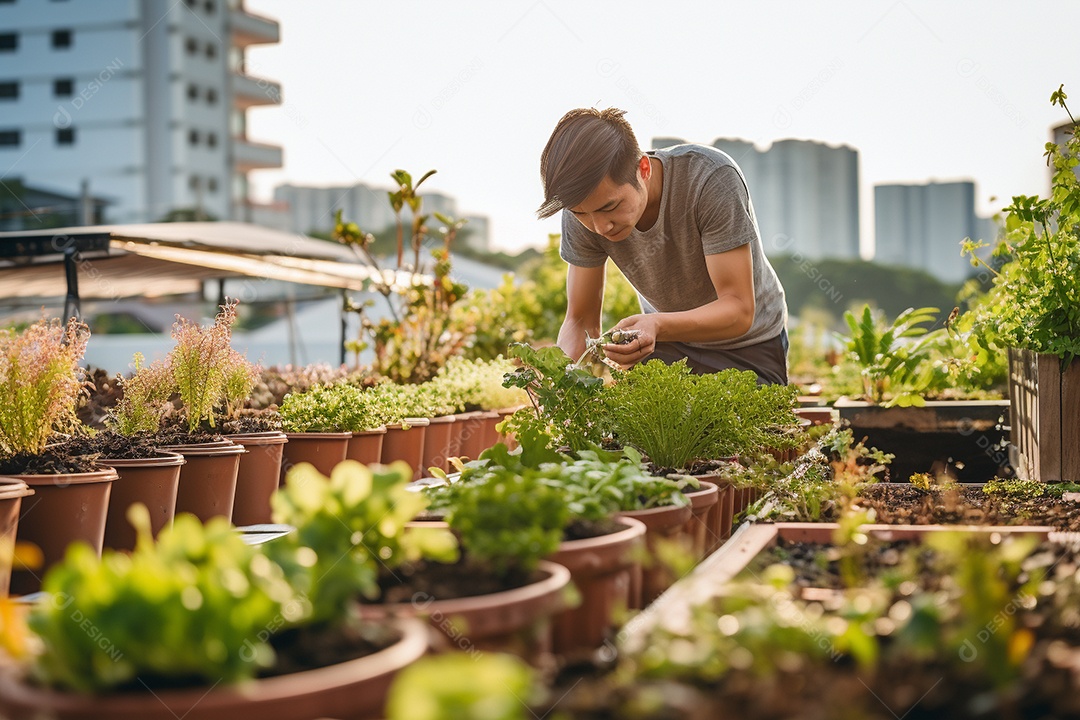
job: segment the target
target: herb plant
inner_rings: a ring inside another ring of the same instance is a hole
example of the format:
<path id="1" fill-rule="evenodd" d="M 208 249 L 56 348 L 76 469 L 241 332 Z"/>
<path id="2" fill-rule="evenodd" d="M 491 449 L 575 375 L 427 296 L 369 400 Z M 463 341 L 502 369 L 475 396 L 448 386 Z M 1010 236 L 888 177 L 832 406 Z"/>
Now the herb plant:
<path id="1" fill-rule="evenodd" d="M 1080 181 L 1075 174 L 1080 158 L 1079 125 L 1066 105 L 1067 96 L 1062 86 L 1050 96 L 1051 104 L 1060 107 L 1068 114 L 1073 127 L 1064 148 L 1051 142 L 1046 144 L 1044 156 L 1053 170 L 1050 195 L 1046 198 L 1035 196 L 1015 196 L 1005 210 L 1005 240 L 994 251 L 995 258 L 1008 260 L 998 271 L 977 257 L 975 251 L 986 244 L 964 241 L 963 252 L 971 255 L 972 263 L 986 267 L 994 276 L 989 303 L 977 308 L 978 325 L 995 336 L 1001 345 L 1057 355 L 1068 365 L 1080 352 L 1080 288 L 1077 283 L 1080 272 Z"/>
<path id="2" fill-rule="evenodd" d="M 518 657 L 496 653 L 448 653 L 437 656 L 424 658 L 408 667 L 395 677 L 388 696 L 386 716 L 390 720 L 457 720 L 464 717 L 473 720 L 528 720 L 536 717 L 526 704 L 537 689 L 534 671 Z"/>
<path id="3" fill-rule="evenodd" d="M 390 422 L 392 413 L 386 406 L 385 398 L 378 393 L 347 383 L 342 382 L 332 385 L 316 385 L 303 392 L 286 394 L 279 410 L 284 429 L 289 432 L 360 432 L 378 428 Z"/>
<path id="4" fill-rule="evenodd" d="M 84 369 L 80 365 L 90 335 L 86 325 L 73 319 L 66 324 L 42 319 L 20 332 L 10 329 L 0 329 L 0 454 L 28 453 L 37 454 L 43 451 L 51 434 L 58 431 L 66 431 L 78 426 L 76 407 L 83 390 Z"/>
<path id="5" fill-rule="evenodd" d="M 669 365 L 659 361 L 649 361 L 635 366 L 625 373 L 618 374 L 616 383 L 605 390 L 603 400 L 610 416 L 616 439 L 643 451 L 657 467 L 688 471 L 697 462 L 756 452 L 790 442 L 787 438 L 773 432 L 773 428 L 794 426 L 796 422 L 793 409 L 796 390 L 791 386 L 758 385 L 755 373 L 730 369 L 717 373 L 694 376 L 683 360 Z"/>

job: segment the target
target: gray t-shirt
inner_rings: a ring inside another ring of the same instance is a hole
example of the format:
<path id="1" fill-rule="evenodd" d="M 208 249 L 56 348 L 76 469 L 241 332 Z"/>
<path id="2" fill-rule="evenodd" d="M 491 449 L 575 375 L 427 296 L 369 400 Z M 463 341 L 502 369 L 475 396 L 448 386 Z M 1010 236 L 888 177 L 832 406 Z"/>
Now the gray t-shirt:
<path id="1" fill-rule="evenodd" d="M 567 263 L 580 267 L 600 267 L 609 256 L 636 289 L 644 312 L 675 312 L 695 309 L 718 299 L 706 266 L 705 256 L 721 253 L 747 244 L 751 246 L 755 296 L 755 318 L 749 331 L 741 336 L 721 341 L 686 343 L 695 347 L 736 349 L 774 338 L 786 327 L 787 311 L 784 290 L 764 253 L 754 212 L 741 170 L 726 153 L 708 146 L 686 144 L 646 153 L 663 163 L 663 188 L 658 219 L 648 231 L 633 229 L 626 239 L 614 243 L 588 230 L 566 209 L 562 216 L 561 256 Z"/>

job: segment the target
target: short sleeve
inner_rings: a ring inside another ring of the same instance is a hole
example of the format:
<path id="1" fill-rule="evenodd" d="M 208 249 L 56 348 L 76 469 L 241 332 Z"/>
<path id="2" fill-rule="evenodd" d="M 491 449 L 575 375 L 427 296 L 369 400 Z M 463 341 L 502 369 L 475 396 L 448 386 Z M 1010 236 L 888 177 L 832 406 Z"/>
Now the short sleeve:
<path id="1" fill-rule="evenodd" d="M 713 172 L 704 182 L 695 205 L 697 225 L 701 238 L 705 255 L 722 253 L 753 242 L 758 239 L 758 231 L 751 212 L 748 191 L 738 171 L 731 167 L 722 167 Z"/>
<path id="2" fill-rule="evenodd" d="M 560 255 L 564 261 L 577 267 L 588 268 L 601 266 L 606 262 L 608 255 L 602 247 L 598 245 L 595 236 L 584 227 L 578 220 L 571 216 L 569 212 L 564 210 L 562 214 L 562 231 L 560 247 Z"/>

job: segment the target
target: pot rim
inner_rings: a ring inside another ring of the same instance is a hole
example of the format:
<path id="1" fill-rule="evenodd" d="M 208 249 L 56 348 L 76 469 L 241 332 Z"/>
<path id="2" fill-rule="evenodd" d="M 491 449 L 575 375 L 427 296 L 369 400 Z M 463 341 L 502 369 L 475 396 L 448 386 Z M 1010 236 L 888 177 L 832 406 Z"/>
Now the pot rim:
<path id="1" fill-rule="evenodd" d="M 118 468 L 131 467 L 171 467 L 185 464 L 186 460 L 182 454 L 175 452 L 162 450 L 158 449 L 158 455 L 150 458 L 119 458 L 115 459 L 99 458 L 99 462 L 103 464 Z"/>
<path id="2" fill-rule="evenodd" d="M 111 467 L 105 467 L 100 470 L 83 473 L 22 474 L 9 474 L 7 477 L 22 481 L 31 487 L 47 487 L 51 486 L 62 487 L 69 485 L 83 484 L 110 483 L 118 479 L 117 471 Z"/>
<path id="3" fill-rule="evenodd" d="M 5 476 L 0 476 L 0 500 L 4 500 L 15 499 L 29 496 L 34 494 L 34 490 L 24 481 L 18 478 Z"/>

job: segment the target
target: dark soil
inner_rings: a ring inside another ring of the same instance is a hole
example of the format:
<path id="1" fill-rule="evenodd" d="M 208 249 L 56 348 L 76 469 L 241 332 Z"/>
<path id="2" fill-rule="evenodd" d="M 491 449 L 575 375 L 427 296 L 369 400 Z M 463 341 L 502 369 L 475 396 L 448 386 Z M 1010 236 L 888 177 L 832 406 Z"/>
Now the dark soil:
<path id="1" fill-rule="evenodd" d="M 262 410 L 242 409 L 237 417 L 222 421 L 220 425 L 221 432 L 227 435 L 281 431 L 282 427 L 281 416 L 274 410 Z"/>
<path id="2" fill-rule="evenodd" d="M 577 519 L 570 522 L 563 530 L 563 542 L 599 537 L 621 531 L 626 527 L 612 519 L 596 521 L 581 519 Z"/>
<path id="3" fill-rule="evenodd" d="M 469 563 L 464 558 L 457 563 L 450 564 L 422 561 L 412 564 L 407 564 L 383 574 L 379 579 L 380 593 L 372 602 L 386 604 L 411 602 L 416 595 L 422 593 L 437 600 L 446 600 L 485 595 L 517 588 L 540 579 L 541 573 L 537 571 L 529 575 L 519 572 L 500 578 L 494 576 L 490 569 Z"/>
<path id="4" fill-rule="evenodd" d="M 962 486 L 952 489 L 924 491 L 908 484 L 890 483 L 878 483 L 862 488 L 857 502 L 860 507 L 875 509 L 876 522 L 886 524 L 959 524 L 982 525 L 1028 525 L 1049 526 L 1064 531 L 1080 531 L 1080 503 L 1049 497 L 1030 499 L 997 494 L 991 495 L 985 494 L 980 487 Z"/>
<path id="5" fill-rule="evenodd" d="M 263 677 L 277 676 L 329 666 L 373 654 L 388 647 L 400 639 L 400 634 L 388 627 L 365 622 L 359 627 L 322 626 L 289 629 L 272 637 L 271 642 L 276 654 L 275 666 L 263 673 Z"/>
<path id="6" fill-rule="evenodd" d="M 66 443 L 49 446 L 44 452 L 37 454 L 20 453 L 0 458 L 0 475 L 44 475 L 93 472 L 104 469 L 97 461 L 97 454 L 85 455 L 73 450 Z"/>
<path id="7" fill-rule="evenodd" d="M 794 586 L 801 588 L 815 588 L 842 589 L 846 587 L 840 570 L 840 561 L 843 556 L 843 549 L 831 544 L 824 544 L 787 541 L 780 537 L 775 546 L 759 554 L 744 572 L 760 577 L 762 571 L 770 565 L 781 563 L 790 567 L 795 571 Z M 904 579 L 909 579 L 908 573 L 913 566 L 902 567 L 902 561 L 906 553 L 909 560 L 913 559 L 920 578 L 920 587 L 933 587 L 935 575 L 929 565 L 935 555 L 929 548 L 917 553 L 906 552 L 916 544 L 910 541 L 894 542 L 873 542 L 859 548 L 858 564 L 860 576 L 864 578 L 879 577 L 884 574 L 904 571 Z"/>
<path id="8" fill-rule="evenodd" d="M 165 455 L 157 448 L 158 442 L 157 436 L 148 434 L 139 434 L 132 436 L 125 436 L 109 431 L 105 431 L 93 436 L 83 436 L 72 438 L 68 444 L 74 454 L 99 457 L 105 459 L 142 459 L 160 457 Z"/>
<path id="9" fill-rule="evenodd" d="M 159 447 L 164 447 L 178 445 L 195 445 L 221 441 L 226 439 L 222 435 L 210 432 L 204 432 L 198 431 L 193 433 L 180 430 L 171 430 L 157 435 L 157 442 Z"/>

